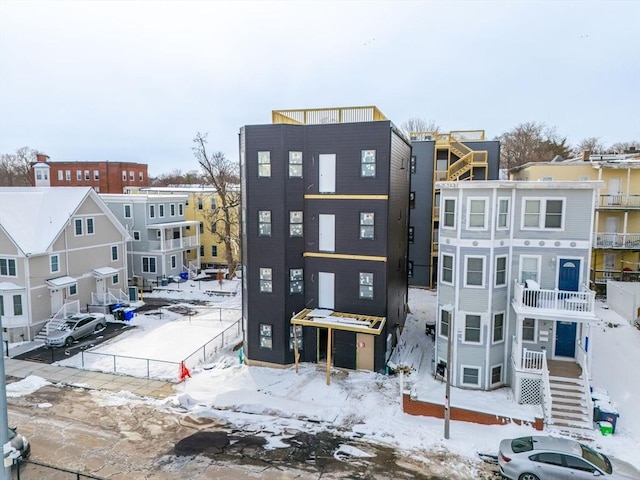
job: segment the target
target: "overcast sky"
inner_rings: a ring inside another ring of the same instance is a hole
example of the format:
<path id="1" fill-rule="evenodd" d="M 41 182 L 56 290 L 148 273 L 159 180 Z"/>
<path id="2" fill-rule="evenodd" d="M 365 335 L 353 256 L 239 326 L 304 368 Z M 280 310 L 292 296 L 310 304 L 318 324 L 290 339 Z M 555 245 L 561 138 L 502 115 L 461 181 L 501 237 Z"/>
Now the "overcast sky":
<path id="1" fill-rule="evenodd" d="M 598 137 L 606 146 L 619 141 L 640 140 L 640 1 L 453 1 L 339 2 L 107 1 L 0 1 L 0 153 L 8 153 L 26 145 L 48 154 L 53 161 L 78 160 L 134 161 L 148 164 L 150 175 L 198 169 L 190 148 L 195 132 L 208 132 L 210 147 L 238 159 L 238 130 L 242 125 L 270 123 L 272 109 L 375 105 L 397 125 L 414 116 L 435 121 L 443 130 L 484 129 L 490 139 L 525 121 L 537 121 L 553 126 L 574 145 L 585 137 Z"/>

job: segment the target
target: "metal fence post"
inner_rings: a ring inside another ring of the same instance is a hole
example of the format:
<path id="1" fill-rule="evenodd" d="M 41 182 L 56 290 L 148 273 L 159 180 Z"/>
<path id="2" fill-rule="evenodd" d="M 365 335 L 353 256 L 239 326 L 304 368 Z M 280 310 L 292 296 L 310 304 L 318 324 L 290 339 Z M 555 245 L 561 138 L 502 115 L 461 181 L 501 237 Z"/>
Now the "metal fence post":
<path id="1" fill-rule="evenodd" d="M 81 353 L 81 362 L 83 369 L 85 365 L 84 364 L 84 350 L 82 350 Z"/>
<path id="2" fill-rule="evenodd" d="M 117 356 L 113 355 L 113 363 L 114 373 L 117 373 L 116 362 L 116 357 Z"/>
<path id="3" fill-rule="evenodd" d="M 150 376 L 150 361 L 151 360 L 147 359 L 147 377 L 149 380 Z"/>

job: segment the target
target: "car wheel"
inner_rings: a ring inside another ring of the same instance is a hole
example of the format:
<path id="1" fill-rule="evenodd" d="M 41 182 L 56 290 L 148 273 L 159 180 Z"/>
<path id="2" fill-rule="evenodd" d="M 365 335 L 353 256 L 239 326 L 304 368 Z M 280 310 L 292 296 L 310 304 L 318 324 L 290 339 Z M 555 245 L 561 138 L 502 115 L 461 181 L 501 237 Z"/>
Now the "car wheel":
<path id="1" fill-rule="evenodd" d="M 73 344 L 74 340 L 74 338 L 72 337 L 68 337 L 65 342 L 66 347 L 67 346 L 71 346 Z"/>
<path id="2" fill-rule="evenodd" d="M 97 333 L 99 331 L 105 328 L 106 327 L 102 324 L 97 324 L 94 331 L 95 332 Z"/>
<path id="3" fill-rule="evenodd" d="M 518 478 L 518 480 L 540 480 L 539 477 L 534 474 L 530 473 L 522 473 Z"/>

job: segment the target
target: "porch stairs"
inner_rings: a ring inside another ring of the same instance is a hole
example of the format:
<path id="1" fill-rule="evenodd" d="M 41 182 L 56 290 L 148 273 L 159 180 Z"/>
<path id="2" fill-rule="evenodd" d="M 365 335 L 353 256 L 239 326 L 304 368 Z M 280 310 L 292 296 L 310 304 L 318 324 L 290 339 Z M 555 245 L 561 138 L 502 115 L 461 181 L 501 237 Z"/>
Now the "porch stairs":
<path id="1" fill-rule="evenodd" d="M 549 428 L 557 429 L 571 434 L 588 437 L 593 436 L 592 403 L 585 393 L 589 391 L 588 381 L 583 378 L 580 366 L 574 363 L 562 362 L 548 362 L 553 364 L 558 363 L 565 365 L 549 365 L 549 384 L 551 395 L 550 412 L 547 423 Z"/>
<path id="2" fill-rule="evenodd" d="M 44 341 L 47 336 L 47 332 L 55 330 L 58 326 L 65 322 L 65 318 L 53 318 L 44 325 L 38 333 L 34 336 L 33 340 L 39 340 Z"/>

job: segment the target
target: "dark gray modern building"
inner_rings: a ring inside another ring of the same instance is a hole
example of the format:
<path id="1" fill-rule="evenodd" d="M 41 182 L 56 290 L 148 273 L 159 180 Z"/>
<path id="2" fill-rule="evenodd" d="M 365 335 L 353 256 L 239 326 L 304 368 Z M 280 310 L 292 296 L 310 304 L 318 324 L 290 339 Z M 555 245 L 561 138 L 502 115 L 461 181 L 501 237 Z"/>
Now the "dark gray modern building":
<path id="1" fill-rule="evenodd" d="M 409 196 L 411 147 L 409 141 L 374 107 L 273 111 L 273 124 L 246 126 L 240 130 L 242 213 L 244 355 L 248 364 L 285 365 L 299 361 L 326 362 L 328 366 L 383 372 L 407 313 L 407 279 Z"/>
<path id="2" fill-rule="evenodd" d="M 412 145 L 412 156 L 410 164 L 411 176 L 409 240 L 409 285 L 435 288 L 437 284 L 437 271 L 439 227 L 440 220 L 439 203 L 439 193 L 435 186 L 436 181 L 498 180 L 499 176 L 500 143 L 496 140 L 490 141 L 484 139 L 484 130 L 454 131 L 447 134 L 432 132 L 416 132 L 410 134 Z"/>

